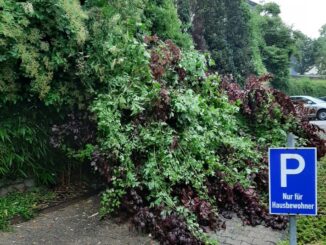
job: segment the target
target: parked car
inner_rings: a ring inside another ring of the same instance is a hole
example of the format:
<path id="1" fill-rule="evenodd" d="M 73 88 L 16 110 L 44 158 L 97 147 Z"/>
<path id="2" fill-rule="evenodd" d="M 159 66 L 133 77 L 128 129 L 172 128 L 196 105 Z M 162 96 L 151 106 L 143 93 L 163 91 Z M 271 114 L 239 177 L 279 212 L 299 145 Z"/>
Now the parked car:
<path id="1" fill-rule="evenodd" d="M 322 97 L 318 98 L 326 102 L 326 96 Z"/>
<path id="2" fill-rule="evenodd" d="M 316 118 L 319 120 L 326 120 L 326 101 L 316 98 L 309 96 L 290 96 L 291 100 L 295 103 L 303 103 L 305 107 L 309 109 L 309 115 L 307 115 L 311 118 Z"/>

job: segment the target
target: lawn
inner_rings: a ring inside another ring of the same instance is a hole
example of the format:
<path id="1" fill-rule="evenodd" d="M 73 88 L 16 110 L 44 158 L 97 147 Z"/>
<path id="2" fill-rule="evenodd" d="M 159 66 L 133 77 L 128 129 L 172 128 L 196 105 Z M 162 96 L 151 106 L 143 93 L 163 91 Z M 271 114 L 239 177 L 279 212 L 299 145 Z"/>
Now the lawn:
<path id="1" fill-rule="evenodd" d="M 299 218 L 298 223 L 298 244 L 317 244 L 326 245 L 326 183 L 326 158 L 325 158 L 319 162 L 318 177 L 318 203 L 319 209 L 317 217 L 305 217 Z"/>
<path id="2" fill-rule="evenodd" d="M 326 245 L 326 184 L 325 186 L 326 180 L 326 157 L 319 162 L 318 175 L 318 206 L 319 208 L 317 217 L 303 216 L 299 218 L 297 222 L 297 226 L 298 244 L 301 245 Z M 277 245 L 288 245 L 289 243 L 288 241 L 283 241 Z"/>
<path id="3" fill-rule="evenodd" d="M 29 219 L 33 218 L 36 213 L 37 204 L 47 201 L 51 200 L 54 196 L 54 194 L 45 190 L 40 189 L 36 189 L 25 193 L 17 193 L 19 192 L 12 193 L 4 197 L 0 197 L 0 230 L 10 230 L 10 224 L 12 219 L 18 216 L 25 220 L 29 220 Z"/>

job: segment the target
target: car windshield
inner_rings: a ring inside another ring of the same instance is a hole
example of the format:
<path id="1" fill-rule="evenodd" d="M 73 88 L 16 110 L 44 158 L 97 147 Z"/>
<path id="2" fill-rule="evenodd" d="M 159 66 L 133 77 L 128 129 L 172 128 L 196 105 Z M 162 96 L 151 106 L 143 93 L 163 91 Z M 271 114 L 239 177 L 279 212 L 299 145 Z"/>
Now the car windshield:
<path id="1" fill-rule="evenodd" d="M 321 103 L 325 103 L 325 101 L 317 98 L 307 98 L 317 104 Z"/>

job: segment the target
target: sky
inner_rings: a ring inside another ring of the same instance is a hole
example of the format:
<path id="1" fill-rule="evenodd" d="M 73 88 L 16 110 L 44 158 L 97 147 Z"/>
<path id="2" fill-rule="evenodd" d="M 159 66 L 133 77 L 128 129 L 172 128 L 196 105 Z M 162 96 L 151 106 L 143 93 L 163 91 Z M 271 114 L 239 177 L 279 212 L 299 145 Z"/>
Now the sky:
<path id="1" fill-rule="evenodd" d="M 326 24 L 326 0 L 271 0 L 273 1 L 267 0 L 263 1 L 255 0 L 255 2 L 275 2 L 280 5 L 281 9 L 281 16 L 283 20 L 287 25 L 291 26 L 295 29 L 301 31 L 307 35 L 312 38 L 317 38 L 319 35 L 319 30 L 322 26 L 322 25 Z"/>

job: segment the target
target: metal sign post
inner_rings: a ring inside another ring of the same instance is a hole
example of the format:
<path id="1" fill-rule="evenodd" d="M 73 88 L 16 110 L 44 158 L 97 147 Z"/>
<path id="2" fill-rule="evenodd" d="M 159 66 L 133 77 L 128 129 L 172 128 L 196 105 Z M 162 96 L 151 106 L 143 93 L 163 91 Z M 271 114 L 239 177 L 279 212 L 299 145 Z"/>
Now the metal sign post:
<path id="1" fill-rule="evenodd" d="M 290 224 L 289 231 L 290 241 L 290 245 L 297 245 L 297 233 L 296 220 L 296 216 L 294 215 L 290 215 L 289 218 L 289 226 Z"/>
<path id="2" fill-rule="evenodd" d="M 296 216 L 294 215 L 290 215 L 289 218 L 289 229 L 290 245 L 297 245 L 297 233 Z M 289 133 L 287 137 L 287 146 L 290 148 L 294 148 L 295 146 L 295 136 L 291 133 Z"/>
<path id="3" fill-rule="evenodd" d="M 277 215 L 289 215 L 289 229 L 290 245 L 297 245 L 297 234 L 296 219 L 297 215 L 308 215 L 317 216 L 317 149 L 309 147 L 295 148 L 295 136 L 292 134 L 288 134 L 287 143 L 287 147 L 283 148 L 269 148 L 269 213 Z"/>

